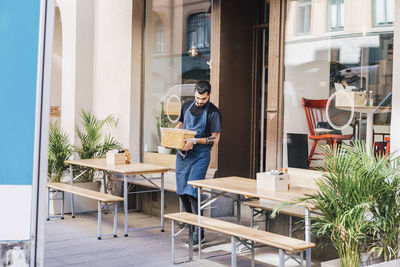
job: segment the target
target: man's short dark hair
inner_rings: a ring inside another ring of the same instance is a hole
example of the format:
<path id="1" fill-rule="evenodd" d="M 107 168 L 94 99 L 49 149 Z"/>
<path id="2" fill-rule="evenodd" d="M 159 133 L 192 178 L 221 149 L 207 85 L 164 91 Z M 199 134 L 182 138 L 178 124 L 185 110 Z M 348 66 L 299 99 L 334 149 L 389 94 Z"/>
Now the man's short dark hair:
<path id="1" fill-rule="evenodd" d="M 195 89 L 199 94 L 203 94 L 207 92 L 209 95 L 211 91 L 211 86 L 209 82 L 207 81 L 200 81 L 196 83 L 195 88 Z"/>

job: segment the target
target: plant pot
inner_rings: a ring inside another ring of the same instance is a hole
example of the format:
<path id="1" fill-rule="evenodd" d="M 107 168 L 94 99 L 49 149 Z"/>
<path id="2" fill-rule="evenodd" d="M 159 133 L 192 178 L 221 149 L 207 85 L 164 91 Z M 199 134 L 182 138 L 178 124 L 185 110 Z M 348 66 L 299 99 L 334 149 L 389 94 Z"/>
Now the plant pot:
<path id="1" fill-rule="evenodd" d="M 166 148 L 162 146 L 158 146 L 158 153 L 163 154 L 170 154 L 172 150 L 173 149 Z"/>
<path id="2" fill-rule="evenodd" d="M 338 258 L 339 259 L 334 259 L 329 261 L 321 262 L 321 267 L 341 267 L 340 259 Z"/>
<path id="3" fill-rule="evenodd" d="M 74 198 L 74 203 L 75 213 L 79 213 L 91 211 L 97 211 L 97 201 L 92 199 L 75 195 Z M 99 192 L 100 190 L 101 183 L 99 180 L 94 182 L 78 183 L 74 183 L 74 187 L 75 186 Z M 51 200 L 49 206 L 50 204 L 50 215 L 61 215 L 61 200 Z M 64 213 L 72 213 L 71 208 L 71 193 L 64 193 Z M 61 192 L 59 192 L 52 198 L 61 198 Z"/>
<path id="4" fill-rule="evenodd" d="M 375 252 L 371 254 L 369 253 L 360 253 L 360 267 L 365 266 L 370 266 L 383 262 L 383 258 L 382 257 L 378 257 L 378 253 L 376 252 Z M 322 262 L 321 263 L 321 267 L 341 267 L 340 258 L 328 261 Z"/>

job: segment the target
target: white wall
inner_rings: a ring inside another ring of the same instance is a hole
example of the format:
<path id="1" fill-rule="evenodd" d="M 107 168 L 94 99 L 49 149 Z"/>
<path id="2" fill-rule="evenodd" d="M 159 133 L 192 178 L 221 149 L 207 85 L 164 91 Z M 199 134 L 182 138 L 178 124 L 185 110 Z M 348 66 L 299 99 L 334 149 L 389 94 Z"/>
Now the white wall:
<path id="1" fill-rule="evenodd" d="M 70 136 L 71 143 L 76 144 L 75 127 L 80 121 L 79 113 L 81 109 L 91 110 L 92 105 L 93 61 L 93 10 L 94 0 L 57 0 L 61 15 L 62 33 L 62 47 L 63 51 L 62 64 L 62 75 L 61 126 Z"/>
<path id="2" fill-rule="evenodd" d="M 50 106 L 61 106 L 61 100 L 62 78 L 62 27 L 61 22 L 60 11 L 57 7 L 55 11 L 54 27 L 53 48 L 52 63 L 51 86 L 51 97 Z"/>
<path id="3" fill-rule="evenodd" d="M 112 135 L 126 147 L 129 147 L 130 106 L 131 92 L 131 67 L 132 19 L 132 0 L 104 0 L 95 2 L 94 10 L 95 14 L 94 19 L 93 82 L 93 93 L 92 97 L 93 109 L 93 114 L 101 119 L 113 113 L 119 119 L 119 123 L 116 129 L 111 130 Z"/>

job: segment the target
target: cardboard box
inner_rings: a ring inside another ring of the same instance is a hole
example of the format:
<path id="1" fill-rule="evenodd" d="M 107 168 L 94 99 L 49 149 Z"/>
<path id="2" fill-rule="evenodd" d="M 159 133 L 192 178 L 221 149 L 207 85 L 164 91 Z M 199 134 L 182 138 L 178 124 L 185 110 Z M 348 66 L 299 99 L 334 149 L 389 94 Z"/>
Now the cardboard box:
<path id="1" fill-rule="evenodd" d="M 269 172 L 264 172 L 262 173 L 257 173 L 256 177 L 257 181 L 257 193 L 260 194 L 266 194 L 271 191 L 287 191 L 289 186 L 289 175 L 286 173 L 276 175 L 272 174 Z"/>
<path id="2" fill-rule="evenodd" d="M 359 107 L 366 106 L 367 99 L 366 98 L 366 92 L 357 92 L 345 90 L 341 91 L 339 92 L 341 93 L 337 93 L 336 98 L 336 106 L 343 107 L 349 107 L 351 106 L 351 102 L 354 102 L 354 107 Z"/>
<path id="3" fill-rule="evenodd" d="M 194 137 L 197 132 L 184 129 L 166 128 L 161 128 L 161 146 L 169 148 L 181 149 L 184 148 L 185 144 L 186 144 L 185 140 L 190 138 L 194 138 Z"/>
<path id="4" fill-rule="evenodd" d="M 107 164 L 111 164 L 118 165 L 126 164 L 126 158 L 125 153 L 119 153 L 107 152 L 106 155 L 106 160 Z"/>

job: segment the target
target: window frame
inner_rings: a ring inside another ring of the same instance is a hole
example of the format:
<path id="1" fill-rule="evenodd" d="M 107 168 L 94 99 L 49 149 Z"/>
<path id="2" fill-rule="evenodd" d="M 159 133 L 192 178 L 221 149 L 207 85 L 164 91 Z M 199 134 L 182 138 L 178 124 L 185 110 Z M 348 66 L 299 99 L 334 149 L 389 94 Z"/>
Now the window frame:
<path id="1" fill-rule="evenodd" d="M 187 49 L 189 50 L 192 46 L 192 33 L 196 31 L 196 38 L 198 37 L 197 35 L 197 31 L 192 30 L 193 28 L 192 24 L 194 20 L 199 19 L 203 20 L 201 25 L 203 36 L 203 41 L 200 46 L 199 44 L 200 44 L 197 39 L 194 46 L 198 49 L 210 49 L 211 45 L 211 32 L 207 33 L 207 24 L 209 19 L 210 21 L 209 14 L 206 12 L 197 12 L 190 14 L 187 18 L 186 24 L 187 30 Z M 208 39 L 207 41 L 207 34 L 209 34 Z"/>
<path id="2" fill-rule="evenodd" d="M 340 26 L 342 17 L 344 17 L 344 14 L 341 14 L 341 4 L 345 5 L 344 4 L 344 0 L 328 0 L 327 13 L 327 23 L 328 31 L 331 32 L 338 31 L 342 31 L 344 28 L 344 21 L 342 26 L 341 24 Z M 337 6 L 336 17 L 336 22 L 337 20 L 336 26 L 333 27 L 332 25 L 331 16 L 331 7 L 332 5 L 336 5 Z"/>
<path id="3" fill-rule="evenodd" d="M 386 0 L 382 0 L 384 4 L 383 11 L 384 9 L 384 21 L 383 23 L 379 23 L 377 22 L 376 9 L 377 0 L 373 0 L 372 3 L 372 7 L 373 25 L 375 27 L 382 27 L 393 26 L 393 22 L 395 21 L 388 21 L 388 1 Z"/>
<path id="4" fill-rule="evenodd" d="M 311 20 L 312 0 L 299 0 L 297 4 L 296 19 L 296 36 L 300 36 L 309 34 L 311 30 Z M 308 7 L 309 9 L 309 17 L 308 30 L 306 31 L 304 31 L 305 25 L 305 15 L 300 21 L 300 9 L 303 8 L 304 8 L 305 11 Z M 303 31 L 300 31 L 299 27 L 300 23 L 301 21 Z"/>

